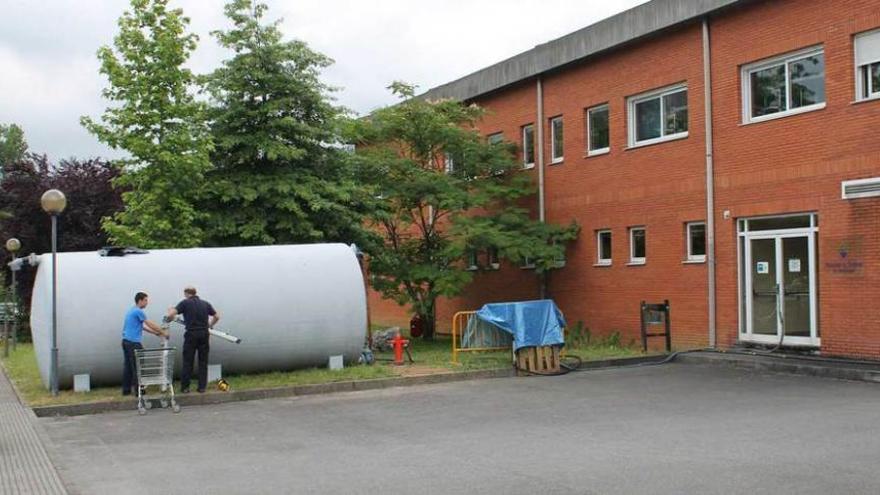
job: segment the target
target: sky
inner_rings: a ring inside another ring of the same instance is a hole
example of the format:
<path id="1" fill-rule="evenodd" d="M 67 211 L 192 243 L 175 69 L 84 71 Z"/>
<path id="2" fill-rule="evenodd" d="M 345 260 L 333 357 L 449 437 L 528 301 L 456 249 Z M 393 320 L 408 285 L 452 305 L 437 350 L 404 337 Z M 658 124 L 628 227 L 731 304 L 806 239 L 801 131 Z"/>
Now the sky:
<path id="1" fill-rule="evenodd" d="M 281 28 L 287 39 L 300 39 L 336 62 L 322 74 L 324 82 L 340 89 L 335 95 L 338 103 L 361 115 L 395 101 L 386 88 L 395 79 L 416 85 L 421 92 L 465 75 L 633 7 L 646 0 L 324 0 L 263 0 L 269 7 L 267 19 L 283 18 Z M 103 157 L 114 158 L 123 154 L 105 147 L 79 125 L 80 116 L 99 116 L 107 105 L 100 94 L 107 81 L 98 71 L 97 48 L 111 44 L 117 31 L 116 21 L 128 5 L 128 0 L 0 0 L 0 123 L 16 123 L 23 127 L 31 151 L 48 154 L 50 159 Z M 171 6 L 182 8 L 191 21 L 190 30 L 200 36 L 199 46 L 187 65 L 198 73 L 206 73 L 217 67 L 229 54 L 217 45 L 209 32 L 230 27 L 223 14 L 223 0 L 171 0 Z"/>

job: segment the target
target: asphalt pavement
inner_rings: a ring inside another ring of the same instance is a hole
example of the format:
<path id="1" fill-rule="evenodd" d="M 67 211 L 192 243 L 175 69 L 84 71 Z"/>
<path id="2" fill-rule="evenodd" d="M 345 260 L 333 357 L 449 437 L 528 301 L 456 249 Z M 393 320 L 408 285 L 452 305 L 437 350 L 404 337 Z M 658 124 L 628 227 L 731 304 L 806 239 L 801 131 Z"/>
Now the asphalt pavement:
<path id="1" fill-rule="evenodd" d="M 38 420 L 50 439 L 47 446 L 69 493 L 91 494 L 188 493 L 468 494 L 717 493 L 777 494 L 880 493 L 880 384 L 754 372 L 690 364 L 600 370 L 553 377 L 506 378 L 319 396 L 276 399 L 188 408 L 176 415 L 167 410 L 153 410 L 141 418 L 135 411 Z"/>

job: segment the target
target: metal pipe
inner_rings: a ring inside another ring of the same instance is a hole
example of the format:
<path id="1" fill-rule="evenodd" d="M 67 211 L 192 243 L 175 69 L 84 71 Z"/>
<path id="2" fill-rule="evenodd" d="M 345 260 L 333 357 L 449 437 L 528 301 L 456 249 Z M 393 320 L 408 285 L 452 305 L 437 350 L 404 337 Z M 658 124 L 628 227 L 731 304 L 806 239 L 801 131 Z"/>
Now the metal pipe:
<path id="1" fill-rule="evenodd" d="M 539 219 L 542 223 L 545 221 L 545 197 L 544 166 L 544 121 L 543 90 L 542 79 L 538 76 L 536 89 L 537 97 L 537 117 L 536 128 L 538 180 Z"/>
<path id="2" fill-rule="evenodd" d="M 4 357 L 8 358 L 10 350 L 10 325 L 9 325 L 11 302 L 11 296 L 7 292 L 5 300 L 5 305 L 3 313 L 3 326 L 4 348 Z"/>
<path id="3" fill-rule="evenodd" d="M 544 159 L 544 116 L 543 93 L 543 83 L 541 77 L 538 77 L 536 90 L 537 106 L 537 149 L 538 185 L 539 219 L 543 224 L 546 220 L 545 205 L 545 174 Z M 540 276 L 539 298 L 543 299 L 547 298 L 548 288 L 548 280 L 549 272 L 544 271 Z"/>
<path id="4" fill-rule="evenodd" d="M 16 272 L 12 270 L 11 274 L 12 290 L 11 294 L 14 310 L 15 317 L 12 323 L 12 350 L 15 351 L 17 344 L 18 325 L 19 313 L 19 307 L 17 295 L 17 291 Z"/>
<path id="5" fill-rule="evenodd" d="M 714 202 L 714 154 L 713 131 L 711 59 L 709 23 L 708 17 L 704 17 L 702 21 L 702 36 L 704 85 L 705 135 L 706 163 L 706 201 L 707 221 L 706 226 L 707 246 L 708 290 L 708 317 L 709 347 L 715 348 L 717 344 L 716 311 L 716 272 Z"/>
<path id="6" fill-rule="evenodd" d="M 51 290 L 52 296 L 52 339 L 50 381 L 51 392 L 53 396 L 58 396 L 58 358 L 57 335 L 57 214 L 51 214 L 51 233 L 52 255 L 52 286 Z"/>

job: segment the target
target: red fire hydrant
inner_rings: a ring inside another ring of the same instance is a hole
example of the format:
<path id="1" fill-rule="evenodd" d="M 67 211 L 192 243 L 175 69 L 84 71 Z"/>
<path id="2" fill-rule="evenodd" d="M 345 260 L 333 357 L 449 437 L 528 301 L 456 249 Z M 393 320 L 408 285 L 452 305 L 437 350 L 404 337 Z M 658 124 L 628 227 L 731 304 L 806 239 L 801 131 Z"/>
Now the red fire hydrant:
<path id="1" fill-rule="evenodd" d="M 410 342 L 406 339 L 403 339 L 399 332 L 391 342 L 394 349 L 394 365 L 404 365 L 403 353 L 405 347 Z"/>

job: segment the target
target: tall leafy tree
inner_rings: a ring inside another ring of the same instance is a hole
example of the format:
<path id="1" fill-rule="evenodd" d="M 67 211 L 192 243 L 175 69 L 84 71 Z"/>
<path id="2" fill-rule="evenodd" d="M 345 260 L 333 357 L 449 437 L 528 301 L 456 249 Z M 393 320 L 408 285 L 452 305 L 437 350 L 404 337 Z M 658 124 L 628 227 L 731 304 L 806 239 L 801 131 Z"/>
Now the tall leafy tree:
<path id="1" fill-rule="evenodd" d="M 2 177 L 4 167 L 20 160 L 24 159 L 28 146 L 25 140 L 23 130 L 15 123 L 7 125 L 0 124 L 0 177 Z"/>
<path id="2" fill-rule="evenodd" d="M 116 163 L 124 171 L 114 184 L 126 190 L 123 194 L 125 210 L 103 220 L 102 226 L 116 243 L 146 247 L 185 247 L 199 245 L 204 235 L 198 223 L 200 213 L 195 204 L 206 172 L 210 167 L 211 140 L 202 106 L 193 96 L 195 77 L 184 65 L 197 43 L 196 35 L 185 32 L 189 22 L 180 9 L 169 10 L 166 0 L 131 0 L 131 8 L 119 18 L 119 34 L 115 37 L 113 48 L 104 45 L 98 52 L 102 73 L 109 79 L 109 86 L 102 95 L 112 102 L 99 121 L 84 116 L 82 124 L 103 142 L 115 149 L 125 150 L 131 157 Z"/>
<path id="3" fill-rule="evenodd" d="M 576 238 L 579 229 L 576 225 L 560 226 L 533 221 L 525 202 L 533 197 L 535 190 L 530 175 L 522 172 L 512 143 L 488 143 L 474 128 L 484 110 L 452 100 L 428 101 L 415 97 L 412 86 L 396 82 L 390 89 L 404 100 L 397 105 L 382 109 L 355 123 L 353 139 L 358 143 L 358 157 L 364 184 L 371 187 L 376 201 L 369 225 L 383 236 L 384 244 L 370 253 L 373 287 L 398 303 L 410 305 L 425 323 L 425 338 L 432 339 L 436 321 L 437 298 L 458 296 L 475 275 L 468 269 L 470 252 L 488 249 L 497 250 L 499 257 L 518 264 L 527 259 L 534 263 L 539 274 L 546 273 L 558 266 L 567 242 Z"/>
<path id="4" fill-rule="evenodd" d="M 206 227 L 211 244 L 227 245 L 333 241 L 357 241 L 361 236 L 361 189 L 350 172 L 350 162 L 338 146 L 337 123 L 343 111 L 333 105 L 330 96 L 332 89 L 320 81 L 320 71 L 332 63 L 329 58 L 312 50 L 302 41 L 284 39 L 278 27 L 280 21 L 264 22 L 267 6 L 248 0 L 232 0 L 224 7 L 233 29 L 213 33 L 221 45 L 233 52 L 233 56 L 205 79 L 212 99 L 211 119 L 215 148 L 213 156 L 214 169 L 210 171 L 203 201 L 211 207 Z"/>

